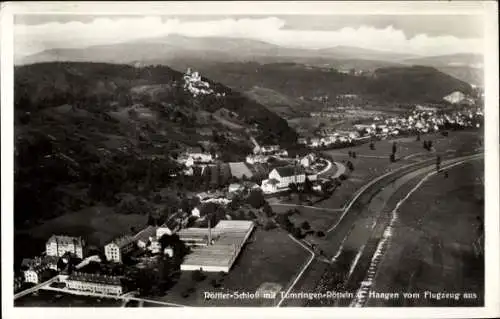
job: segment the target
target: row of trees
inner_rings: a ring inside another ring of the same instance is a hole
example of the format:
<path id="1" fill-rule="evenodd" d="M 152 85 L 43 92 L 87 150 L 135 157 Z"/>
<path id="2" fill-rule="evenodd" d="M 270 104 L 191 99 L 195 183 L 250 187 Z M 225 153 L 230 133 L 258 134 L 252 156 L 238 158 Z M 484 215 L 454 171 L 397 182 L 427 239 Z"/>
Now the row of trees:
<path id="1" fill-rule="evenodd" d="M 315 234 L 319 237 L 323 237 L 325 236 L 324 232 L 320 231 L 314 231 L 308 221 L 303 221 L 298 228 L 290 219 L 290 216 L 297 214 L 301 215 L 299 209 L 292 209 L 283 214 L 278 214 L 276 217 L 276 221 L 280 227 L 288 232 L 293 236 L 298 239 L 303 239 L 306 235 L 311 234 Z"/>

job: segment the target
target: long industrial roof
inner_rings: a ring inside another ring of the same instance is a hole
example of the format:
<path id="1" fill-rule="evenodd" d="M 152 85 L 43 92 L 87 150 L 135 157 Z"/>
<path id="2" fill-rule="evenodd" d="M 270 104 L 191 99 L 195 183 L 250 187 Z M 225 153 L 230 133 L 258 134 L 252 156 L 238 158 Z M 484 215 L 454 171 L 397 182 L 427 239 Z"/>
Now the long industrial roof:
<path id="1" fill-rule="evenodd" d="M 230 267 L 239 252 L 241 247 L 254 227 L 254 223 L 251 221 L 231 221 L 223 220 L 218 223 L 217 226 L 212 229 L 212 234 L 216 233 L 218 236 L 214 237 L 215 243 L 206 247 L 194 249 L 192 253 L 187 255 L 183 264 L 186 265 L 193 265 L 202 267 L 205 266 L 215 266 Z M 191 230 L 191 235 L 200 234 L 207 235 L 208 229 L 197 228 Z"/>

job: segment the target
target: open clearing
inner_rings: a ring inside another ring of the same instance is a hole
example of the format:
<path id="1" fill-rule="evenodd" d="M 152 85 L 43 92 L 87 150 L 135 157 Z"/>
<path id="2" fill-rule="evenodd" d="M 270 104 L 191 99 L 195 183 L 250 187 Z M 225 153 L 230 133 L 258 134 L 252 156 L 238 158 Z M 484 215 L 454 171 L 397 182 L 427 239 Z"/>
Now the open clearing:
<path id="1" fill-rule="evenodd" d="M 483 161 L 475 161 L 452 169 L 447 179 L 441 174 L 432 177 L 417 190 L 399 209 L 399 218 L 394 229 L 390 244 L 377 273 L 372 290 L 379 292 L 418 292 L 422 297 L 413 299 L 405 298 L 394 300 L 369 299 L 366 306 L 480 306 L 484 301 L 484 257 L 476 254 L 474 243 L 478 238 L 478 229 L 482 223 L 484 212 L 484 187 L 482 183 L 482 177 L 484 173 Z M 434 300 L 424 298 L 424 291 L 477 294 L 477 298 L 456 300 L 452 299 Z"/>
<path id="2" fill-rule="evenodd" d="M 273 211 L 278 214 L 282 214 L 286 212 L 291 209 L 297 209 L 301 214 L 295 214 L 290 217 L 290 221 L 292 221 L 298 228 L 305 220 L 311 225 L 311 230 L 318 231 L 325 231 L 332 225 L 336 223 L 342 214 L 342 211 L 335 212 L 313 208 L 303 207 L 276 206 L 275 206 L 273 206 Z"/>

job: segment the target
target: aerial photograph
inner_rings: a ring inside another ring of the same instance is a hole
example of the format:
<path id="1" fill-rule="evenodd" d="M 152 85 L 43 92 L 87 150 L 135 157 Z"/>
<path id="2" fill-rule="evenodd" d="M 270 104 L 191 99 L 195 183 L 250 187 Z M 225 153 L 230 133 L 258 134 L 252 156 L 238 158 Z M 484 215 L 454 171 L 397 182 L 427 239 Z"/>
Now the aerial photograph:
<path id="1" fill-rule="evenodd" d="M 484 26 L 481 15 L 332 14 L 313 15 L 297 14 L 240 15 L 112 14 L 15 14 L 14 19 L 14 170 L 13 175 L 14 307 L 479 307 L 485 306 Z"/>

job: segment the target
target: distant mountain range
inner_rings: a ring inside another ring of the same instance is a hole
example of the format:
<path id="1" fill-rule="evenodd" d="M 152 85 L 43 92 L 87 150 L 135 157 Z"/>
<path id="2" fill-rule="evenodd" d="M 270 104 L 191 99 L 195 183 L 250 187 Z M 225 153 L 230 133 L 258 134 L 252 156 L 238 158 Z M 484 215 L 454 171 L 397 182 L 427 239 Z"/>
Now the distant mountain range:
<path id="1" fill-rule="evenodd" d="M 61 48 L 48 50 L 24 57 L 15 56 L 15 65 L 59 61 L 92 62 L 119 63 L 141 65 L 158 64 L 167 65 L 179 70 L 191 66 L 204 66 L 222 62 L 257 62 L 263 64 L 271 63 L 288 62 L 298 63 L 312 66 L 342 69 L 360 69 L 370 71 L 383 67 L 411 65 L 420 65 L 431 66 L 469 83 L 476 85 L 482 85 L 482 56 L 475 54 L 459 54 L 429 57 L 344 46 L 340 46 L 323 49 L 305 49 L 284 47 L 253 39 L 210 37 L 188 37 L 177 35 L 170 35 L 165 37 L 144 39 L 131 42 L 74 49 Z"/>
<path id="2" fill-rule="evenodd" d="M 29 64 L 50 61 L 64 61 L 126 64 L 134 66 L 165 65 L 183 73 L 188 67 L 200 71 L 205 76 L 242 93 L 249 98 L 284 118 L 292 118 L 317 109 L 322 106 L 310 99 L 318 96 L 354 93 L 376 102 L 435 102 L 455 90 L 470 91 L 470 84 L 482 85 L 481 55 L 459 54 L 443 56 L 427 57 L 342 46 L 323 49 L 311 49 L 289 48 L 251 39 L 210 37 L 189 37 L 172 35 L 166 37 L 145 39 L 125 43 L 95 46 L 78 49 L 54 49 L 41 52 L 24 58 L 16 57 L 16 64 Z M 383 80 L 368 76 L 361 77 L 343 73 L 352 69 L 361 70 L 370 75 L 385 74 Z M 413 68 L 414 65 L 427 65 L 431 67 Z"/>
<path id="3" fill-rule="evenodd" d="M 113 57 L 115 63 L 137 61 L 147 63 L 151 60 L 161 60 L 166 61 L 170 59 L 187 58 L 201 58 L 212 61 L 239 62 L 243 61 L 272 62 L 281 62 L 283 58 L 355 59 L 389 61 L 398 61 L 408 58 L 415 58 L 417 56 L 342 46 L 316 50 L 310 49 L 288 48 L 257 40 L 237 38 L 205 37 L 188 37 L 177 35 L 170 35 L 162 38 L 143 39 L 136 41 L 110 45 L 102 45 L 79 49 L 51 49 L 23 58 L 18 58 L 15 64 L 23 64 L 52 61 L 62 61 L 67 59 L 79 61 L 85 61 L 89 60 L 101 62 L 106 62 Z"/>
<path id="4" fill-rule="evenodd" d="M 460 67 L 483 68 L 484 59 L 482 55 L 469 53 L 461 53 L 455 54 L 438 56 L 434 56 L 413 58 L 406 59 L 404 63 L 408 63 L 416 65 L 424 65 L 436 67 Z"/>

